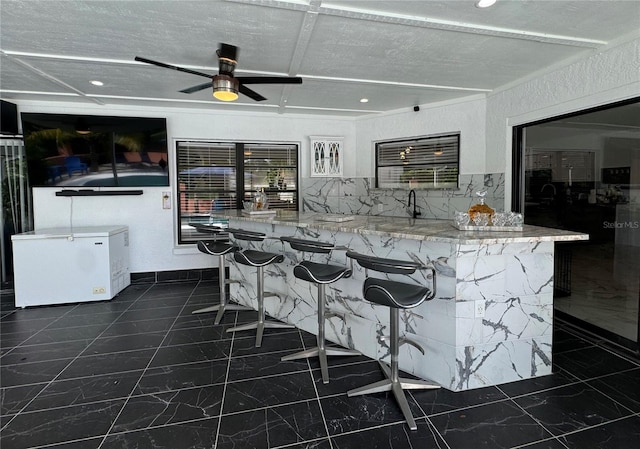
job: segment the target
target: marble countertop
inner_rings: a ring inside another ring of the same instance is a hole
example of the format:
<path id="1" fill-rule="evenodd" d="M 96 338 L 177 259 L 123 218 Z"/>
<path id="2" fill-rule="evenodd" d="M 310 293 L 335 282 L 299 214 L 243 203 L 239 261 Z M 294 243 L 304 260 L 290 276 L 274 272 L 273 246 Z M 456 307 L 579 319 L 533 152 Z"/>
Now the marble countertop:
<path id="1" fill-rule="evenodd" d="M 565 241 L 588 240 L 588 234 L 556 229 L 525 225 L 522 231 L 462 231 L 455 228 L 452 221 L 448 220 L 416 219 L 405 217 L 372 216 L 354 215 L 352 220 L 339 222 L 323 221 L 327 214 L 311 213 L 301 213 L 293 211 L 278 210 L 274 216 L 246 216 L 239 210 L 226 210 L 214 213 L 216 217 L 242 221 L 287 225 L 350 233 L 377 235 L 384 235 L 396 238 L 466 244 L 491 244 L 546 241 Z"/>

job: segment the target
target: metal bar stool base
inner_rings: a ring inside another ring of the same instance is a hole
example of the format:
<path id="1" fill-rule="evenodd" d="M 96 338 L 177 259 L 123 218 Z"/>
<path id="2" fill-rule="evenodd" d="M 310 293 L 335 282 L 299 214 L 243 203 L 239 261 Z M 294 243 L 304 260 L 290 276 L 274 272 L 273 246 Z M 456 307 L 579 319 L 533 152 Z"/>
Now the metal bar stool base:
<path id="1" fill-rule="evenodd" d="M 226 333 L 230 333 L 240 331 L 251 330 L 256 329 L 256 336 L 255 347 L 257 348 L 261 347 L 264 329 L 269 328 L 288 329 L 295 328 L 295 326 L 285 323 L 270 321 L 258 321 L 246 324 L 227 329 Z"/>
<path id="2" fill-rule="evenodd" d="M 221 321 L 226 310 L 227 311 L 245 311 L 254 310 L 244 306 L 229 303 L 225 304 L 220 304 L 196 310 L 191 313 L 196 314 L 218 311 L 214 323 L 216 325 L 220 324 Z"/>
<path id="3" fill-rule="evenodd" d="M 327 356 L 346 356 L 361 355 L 360 351 L 339 347 L 331 347 L 323 348 L 315 347 L 282 357 L 280 361 L 288 361 L 314 357 L 318 356 L 320 364 L 323 382 L 325 384 L 329 384 L 328 365 Z"/>
<path id="4" fill-rule="evenodd" d="M 426 381 L 398 377 L 394 382 L 391 377 L 391 369 L 384 363 L 379 361 L 382 370 L 387 378 L 385 379 L 365 386 L 350 390 L 347 393 L 348 397 L 381 392 L 392 391 L 401 410 L 411 430 L 416 430 L 417 426 L 410 410 L 409 405 L 403 389 L 437 389 L 442 388 L 438 385 L 432 384 Z"/>

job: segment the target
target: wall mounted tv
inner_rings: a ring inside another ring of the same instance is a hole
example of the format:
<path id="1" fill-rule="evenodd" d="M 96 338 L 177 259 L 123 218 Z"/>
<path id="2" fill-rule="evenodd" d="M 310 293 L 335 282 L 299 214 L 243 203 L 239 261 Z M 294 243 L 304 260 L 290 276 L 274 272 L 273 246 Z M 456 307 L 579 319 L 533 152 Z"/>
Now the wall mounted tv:
<path id="1" fill-rule="evenodd" d="M 14 104 L 0 99 L 0 134 L 5 135 L 19 135 L 18 123 L 18 119 L 17 106 Z"/>
<path id="2" fill-rule="evenodd" d="M 89 188 L 100 187 L 169 186 L 166 119 L 162 118 L 68 115 L 58 114 L 21 113 L 22 125 L 30 186 L 80 187 Z"/>

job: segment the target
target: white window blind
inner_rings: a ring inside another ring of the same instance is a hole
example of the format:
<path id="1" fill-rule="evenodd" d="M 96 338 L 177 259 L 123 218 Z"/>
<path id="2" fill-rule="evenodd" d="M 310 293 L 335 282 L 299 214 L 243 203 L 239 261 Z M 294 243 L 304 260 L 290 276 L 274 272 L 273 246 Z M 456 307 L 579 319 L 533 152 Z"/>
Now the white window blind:
<path id="1" fill-rule="evenodd" d="M 429 136 L 398 141 L 381 142 L 376 145 L 376 184 L 378 188 L 408 188 L 431 189 L 449 189 L 458 187 L 459 161 L 459 134 L 447 134 L 449 135 Z"/>
<path id="2" fill-rule="evenodd" d="M 179 243 L 191 242 L 202 238 L 189 223 L 207 222 L 211 210 L 242 208 L 242 200 L 249 200 L 263 188 L 269 199 L 269 208 L 298 210 L 298 144 L 276 143 L 210 142 L 196 141 L 178 141 L 176 147 L 179 219 L 180 223 Z"/>

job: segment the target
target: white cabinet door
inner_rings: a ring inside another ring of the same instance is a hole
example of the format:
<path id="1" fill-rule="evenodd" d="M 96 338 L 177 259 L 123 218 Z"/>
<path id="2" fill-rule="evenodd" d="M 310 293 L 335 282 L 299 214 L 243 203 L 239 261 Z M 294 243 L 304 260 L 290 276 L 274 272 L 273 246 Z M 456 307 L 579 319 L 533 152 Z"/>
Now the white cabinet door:
<path id="1" fill-rule="evenodd" d="M 344 137 L 334 137 L 310 136 L 311 164 L 311 177 L 323 177 L 342 176 L 343 170 L 342 158 L 343 144 Z"/>

